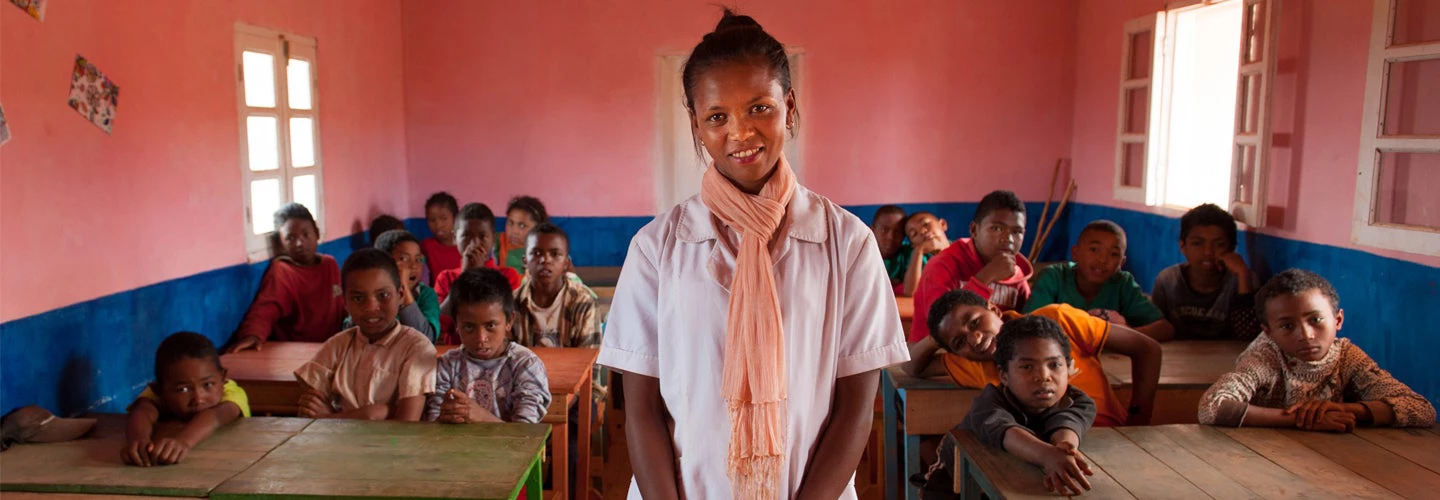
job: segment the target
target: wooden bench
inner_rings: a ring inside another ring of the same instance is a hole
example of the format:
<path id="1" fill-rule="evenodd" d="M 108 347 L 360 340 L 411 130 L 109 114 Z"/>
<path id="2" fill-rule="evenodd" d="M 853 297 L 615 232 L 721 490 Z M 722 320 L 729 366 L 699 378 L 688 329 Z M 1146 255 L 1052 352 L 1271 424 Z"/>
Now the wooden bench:
<path id="1" fill-rule="evenodd" d="M 903 496 L 911 500 L 918 500 L 918 490 L 908 485 L 908 477 L 921 471 L 920 441 L 923 436 L 943 435 L 959 424 L 980 391 L 974 388 L 962 388 L 947 377 L 925 378 L 911 377 L 897 365 L 882 371 L 881 394 L 884 416 L 885 447 L 886 451 L 886 499 L 895 500 Z M 1162 344 L 1163 361 L 1152 424 L 1195 423 L 1199 397 L 1219 376 L 1233 369 L 1235 359 L 1248 343 L 1241 341 L 1176 341 Z M 1102 353 L 1102 363 L 1119 399 L 1128 405 L 1131 379 L 1130 361 L 1126 356 Z"/>
<path id="2" fill-rule="evenodd" d="M 1440 430 L 1432 429 L 1358 429 L 1352 434 L 1317 433 L 1290 429 L 1248 428 L 1220 428 L 1190 424 L 1092 429 L 1082 440 L 1081 449 L 1095 475 L 1089 477 L 1093 489 L 1078 498 L 1433 498 L 1440 485 Z M 955 491 L 965 498 L 1016 499 L 1058 496 L 1044 491 L 1041 469 L 1002 451 L 982 445 L 968 431 L 957 431 Z"/>
<path id="3" fill-rule="evenodd" d="M 572 478 L 585 483 L 589 474 L 577 471 L 589 471 L 593 407 L 590 403 L 593 399 L 592 370 L 599 351 L 595 349 L 571 348 L 537 348 L 531 348 L 544 363 L 552 396 L 552 402 L 542 423 L 554 424 L 551 446 L 557 470 L 566 472 L 553 474 L 553 486 L 562 499 L 568 497 L 568 485 Z M 294 342 L 268 342 L 259 350 L 252 350 L 221 356 L 222 365 L 228 370 L 228 376 L 246 390 L 253 412 L 281 415 L 295 415 L 301 386 L 292 373 L 314 356 L 322 344 Z M 577 433 L 577 462 L 575 471 L 567 471 L 569 454 L 568 442 L 569 406 L 579 404 L 579 419 Z M 458 346 L 437 346 L 438 355 Z"/>

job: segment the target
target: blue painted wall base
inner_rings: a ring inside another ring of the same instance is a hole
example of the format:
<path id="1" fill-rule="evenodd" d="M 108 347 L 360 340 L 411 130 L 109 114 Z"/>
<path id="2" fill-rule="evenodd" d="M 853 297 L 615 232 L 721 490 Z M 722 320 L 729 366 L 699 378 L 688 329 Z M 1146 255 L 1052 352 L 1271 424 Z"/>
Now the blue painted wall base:
<path id="1" fill-rule="evenodd" d="M 0 413 L 27 404 L 39 404 L 66 416 L 88 411 L 121 412 L 153 376 L 153 352 L 163 338 L 181 329 L 200 332 L 222 346 L 248 308 L 268 263 L 231 266 L 118 293 L 0 324 Z M 1440 269 L 1378 256 L 1359 251 L 1244 232 L 1240 249 L 1262 278 L 1289 267 L 1303 267 L 1324 274 L 1339 289 L 1347 315 L 1343 335 L 1349 337 L 1394 374 L 1433 401 L 1440 399 L 1440 377 L 1428 369 L 1440 353 L 1440 336 L 1428 334 L 1440 320 Z M 1126 267 L 1148 289 L 1160 270 L 1182 260 L 1178 247 L 1178 220 L 1154 215 L 1096 205 L 1071 204 L 1054 229 L 1040 261 L 1065 260 L 1073 236 L 1089 221 L 1105 217 L 1121 224 L 1131 234 Z M 621 266 L 631 237 L 652 217 L 555 217 L 553 221 L 569 233 L 576 266 Z M 928 210 L 949 221 L 951 239 L 966 235 L 976 203 L 902 204 L 907 211 Z M 320 250 L 342 262 L 355 249 L 369 245 L 363 232 L 322 243 Z M 1027 204 L 1027 251 L 1037 233 L 1041 203 Z M 409 219 L 405 226 L 422 238 L 431 236 L 423 219 Z M 868 223 L 879 205 L 846 207 Z"/>

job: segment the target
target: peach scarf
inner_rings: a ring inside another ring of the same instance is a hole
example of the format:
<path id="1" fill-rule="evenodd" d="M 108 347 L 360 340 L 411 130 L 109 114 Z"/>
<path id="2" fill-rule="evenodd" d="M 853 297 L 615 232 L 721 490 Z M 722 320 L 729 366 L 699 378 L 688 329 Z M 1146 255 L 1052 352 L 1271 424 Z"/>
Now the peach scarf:
<path id="1" fill-rule="evenodd" d="M 720 221 L 740 234 L 734 277 L 729 298 L 722 386 L 731 424 L 731 438 L 727 458 L 727 472 L 731 479 L 734 498 L 767 500 L 779 498 L 779 478 L 786 455 L 786 411 L 787 389 L 783 325 L 769 244 L 775 238 L 796 186 L 795 174 L 782 156 L 774 173 L 758 195 L 749 195 L 739 190 L 712 165 L 703 174 L 701 200 Z"/>

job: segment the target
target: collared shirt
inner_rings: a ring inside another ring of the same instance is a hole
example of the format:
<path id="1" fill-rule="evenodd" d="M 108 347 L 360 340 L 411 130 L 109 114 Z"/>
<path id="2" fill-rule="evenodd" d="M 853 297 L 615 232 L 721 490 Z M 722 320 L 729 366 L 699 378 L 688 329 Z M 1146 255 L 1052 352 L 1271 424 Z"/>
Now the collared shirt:
<path id="1" fill-rule="evenodd" d="M 337 403 L 342 412 L 376 404 L 394 404 L 400 399 L 432 393 L 435 387 L 436 351 L 430 340 L 414 329 L 400 324 L 397 320 L 396 325 L 382 337 L 373 343 L 356 327 L 345 330 L 326 341 L 314 358 L 295 371 L 297 379 L 329 397 L 331 401 Z"/>
<path id="2" fill-rule="evenodd" d="M 514 322 L 514 340 L 522 345 L 530 347 L 597 347 L 599 326 L 596 317 L 595 299 L 584 284 L 565 278 L 562 283 L 562 288 L 549 309 L 535 307 L 533 282 L 527 279 L 515 293 L 517 318 Z M 551 315 L 548 322 L 543 316 L 547 312 Z"/>
<path id="3" fill-rule="evenodd" d="M 672 436 L 683 495 L 689 498 L 732 498 L 732 489 L 725 467 L 731 427 L 721 385 L 729 294 L 734 272 L 739 233 L 726 228 L 695 195 L 646 226 L 632 240 L 616 289 L 598 363 L 626 372 L 658 378 L 664 404 L 673 420 Z M 794 497 L 830 412 L 837 379 L 871 371 L 908 359 L 894 296 L 871 230 L 858 218 L 818 194 L 797 186 L 776 239 L 770 245 L 784 332 L 788 400 L 785 426 L 788 452 L 778 483 L 783 497 Z M 841 498 L 856 499 L 853 485 L 846 488 Z M 632 483 L 628 498 L 640 499 L 639 489 Z"/>

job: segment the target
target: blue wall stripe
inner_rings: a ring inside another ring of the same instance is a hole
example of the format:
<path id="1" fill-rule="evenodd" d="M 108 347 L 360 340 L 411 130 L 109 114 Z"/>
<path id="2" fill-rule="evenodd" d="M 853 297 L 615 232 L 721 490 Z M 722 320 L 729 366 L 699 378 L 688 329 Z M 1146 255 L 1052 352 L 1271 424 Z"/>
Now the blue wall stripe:
<path id="1" fill-rule="evenodd" d="M 218 344 L 226 342 L 251 302 L 268 262 L 230 266 L 102 297 L 0 324 L 0 413 L 27 404 L 40 404 L 65 415 L 89 411 L 120 412 L 152 377 L 154 350 L 167 334 L 182 330 L 200 331 Z M 1348 317 L 1342 334 L 1352 339 L 1383 366 L 1434 402 L 1440 395 L 1440 379 L 1428 369 L 1440 350 L 1440 336 L 1427 334 L 1440 319 L 1440 269 L 1341 248 L 1243 232 L 1241 250 L 1262 278 L 1288 267 L 1301 267 L 1320 272 L 1335 283 Z M 1126 266 L 1148 290 L 1160 270 L 1180 261 L 1177 219 L 1097 205 L 1071 204 L 1053 231 L 1040 261 L 1065 260 L 1073 236 L 1090 220 L 1105 218 L 1119 222 L 1131 234 Z M 576 266 L 621 266 L 630 239 L 652 217 L 553 217 L 555 223 L 570 233 Z M 947 220 L 951 239 L 966 235 L 976 203 L 901 204 L 909 212 L 928 210 Z M 342 262 L 355 249 L 369 245 L 363 232 L 322 243 L 320 250 Z M 1027 250 L 1039 232 L 1038 218 L 1043 204 L 1031 203 L 1027 205 Z M 422 218 L 407 219 L 406 227 L 422 238 L 431 236 Z M 846 208 L 868 223 L 879 205 L 861 205 Z"/>

